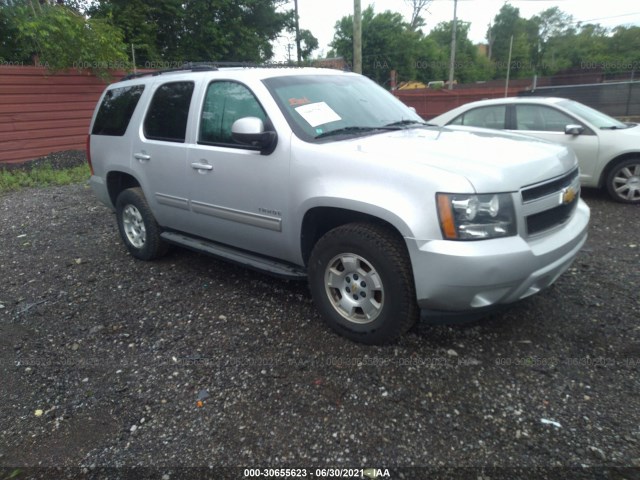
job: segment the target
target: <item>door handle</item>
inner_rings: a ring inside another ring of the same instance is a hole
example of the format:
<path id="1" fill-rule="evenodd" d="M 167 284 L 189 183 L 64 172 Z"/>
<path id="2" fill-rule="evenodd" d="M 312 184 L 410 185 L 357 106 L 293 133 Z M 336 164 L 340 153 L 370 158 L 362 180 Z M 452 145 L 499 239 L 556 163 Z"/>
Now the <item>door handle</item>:
<path id="1" fill-rule="evenodd" d="M 213 166 L 209 164 L 197 163 L 193 163 L 191 164 L 192 168 L 193 168 L 197 170 L 213 170 Z"/>
<path id="2" fill-rule="evenodd" d="M 134 158 L 140 161 L 149 161 L 151 158 L 151 156 L 147 154 L 141 153 L 136 153 L 135 155 L 134 153 Z"/>

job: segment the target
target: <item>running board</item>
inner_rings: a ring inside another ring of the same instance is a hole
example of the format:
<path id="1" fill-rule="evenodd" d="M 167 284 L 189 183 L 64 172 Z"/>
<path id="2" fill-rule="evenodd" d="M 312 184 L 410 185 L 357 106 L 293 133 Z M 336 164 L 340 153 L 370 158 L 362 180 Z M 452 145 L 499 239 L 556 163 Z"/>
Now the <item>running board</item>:
<path id="1" fill-rule="evenodd" d="M 277 276 L 289 279 L 302 279 L 306 278 L 306 271 L 300 267 L 261 256 L 248 252 L 198 238 L 191 237 L 180 233 L 166 231 L 161 233 L 161 237 L 168 242 L 182 246 L 199 252 L 204 253 L 218 257 Z"/>

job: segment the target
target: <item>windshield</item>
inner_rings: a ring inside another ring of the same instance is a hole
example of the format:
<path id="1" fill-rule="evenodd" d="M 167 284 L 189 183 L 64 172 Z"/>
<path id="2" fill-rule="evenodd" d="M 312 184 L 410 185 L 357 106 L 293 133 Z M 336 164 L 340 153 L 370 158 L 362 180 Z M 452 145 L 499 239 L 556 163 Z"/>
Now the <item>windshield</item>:
<path id="1" fill-rule="evenodd" d="M 352 75 L 300 75 L 265 79 L 264 83 L 272 94 L 295 134 L 305 141 L 333 140 L 382 132 L 386 130 L 404 128 L 425 123 L 416 113 L 372 81 L 364 77 Z"/>
<path id="2" fill-rule="evenodd" d="M 629 126 L 599 111 L 578 102 L 570 100 L 565 100 L 558 103 L 558 104 L 572 113 L 582 118 L 593 125 L 594 127 L 602 129 L 610 129 L 627 128 Z"/>

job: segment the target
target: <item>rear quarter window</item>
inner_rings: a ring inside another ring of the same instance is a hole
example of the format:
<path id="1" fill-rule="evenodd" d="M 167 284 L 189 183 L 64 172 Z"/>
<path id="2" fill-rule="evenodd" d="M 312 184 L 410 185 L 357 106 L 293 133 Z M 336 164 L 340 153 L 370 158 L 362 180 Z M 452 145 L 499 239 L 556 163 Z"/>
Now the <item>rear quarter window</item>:
<path id="1" fill-rule="evenodd" d="M 125 134 L 131 118 L 144 89 L 144 85 L 136 85 L 128 87 L 114 88 L 107 91 L 99 108 L 92 130 L 92 135 L 122 136 Z"/>

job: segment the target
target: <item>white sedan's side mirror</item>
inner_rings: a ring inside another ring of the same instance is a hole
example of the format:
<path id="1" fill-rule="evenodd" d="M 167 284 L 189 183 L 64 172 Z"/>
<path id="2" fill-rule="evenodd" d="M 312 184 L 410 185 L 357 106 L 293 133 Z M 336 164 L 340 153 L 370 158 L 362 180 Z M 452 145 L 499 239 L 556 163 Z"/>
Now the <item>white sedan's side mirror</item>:
<path id="1" fill-rule="evenodd" d="M 576 124 L 570 124 L 565 126 L 565 134 L 572 135 L 579 135 L 584 132 L 584 127 L 581 126 Z"/>

